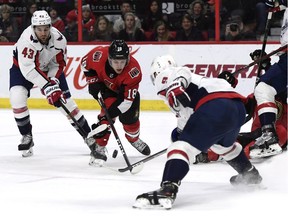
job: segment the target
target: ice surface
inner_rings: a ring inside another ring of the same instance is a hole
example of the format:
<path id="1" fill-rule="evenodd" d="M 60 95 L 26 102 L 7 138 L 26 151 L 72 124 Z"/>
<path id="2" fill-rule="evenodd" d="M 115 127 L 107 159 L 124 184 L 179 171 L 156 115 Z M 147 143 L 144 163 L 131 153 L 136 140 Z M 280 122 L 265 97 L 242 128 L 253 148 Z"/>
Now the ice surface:
<path id="1" fill-rule="evenodd" d="M 264 161 L 255 163 L 264 180 L 262 189 L 241 189 L 233 188 L 229 182 L 229 178 L 237 173 L 223 162 L 196 165 L 192 165 L 188 174 L 183 181 L 172 210 L 141 210 L 132 208 L 136 196 L 144 192 L 158 189 L 165 161 L 165 155 L 160 156 L 146 163 L 142 171 L 133 176 L 130 172 L 120 173 L 106 168 L 92 167 L 88 165 L 90 157 L 88 148 L 84 143 L 82 139 L 61 113 L 55 110 L 30 110 L 35 145 L 34 150 L 34 156 L 30 158 L 22 158 L 17 149 L 21 136 L 19 135 L 11 109 L 0 109 L 0 216 L 16 215 L 29 216 L 63 215 L 68 216 L 95 216 L 107 215 L 142 216 L 167 215 L 196 216 L 255 215 L 259 216 L 270 215 L 286 215 L 288 196 L 287 152 Z M 168 147 L 170 140 L 170 132 L 175 126 L 176 120 L 171 112 L 141 112 L 141 138 L 150 145 L 153 154 Z M 117 143 L 112 133 L 108 147 L 109 156 L 107 166 L 118 168 L 126 167 L 120 149 L 116 159 L 111 157 L 114 149 L 118 149 Z M 116 121 L 116 128 L 131 163 L 136 162 L 144 158 L 126 141 L 121 125 Z M 99 111 L 82 111 L 91 125 L 95 119 Z M 249 130 L 249 124 L 243 127 L 245 131 Z"/>

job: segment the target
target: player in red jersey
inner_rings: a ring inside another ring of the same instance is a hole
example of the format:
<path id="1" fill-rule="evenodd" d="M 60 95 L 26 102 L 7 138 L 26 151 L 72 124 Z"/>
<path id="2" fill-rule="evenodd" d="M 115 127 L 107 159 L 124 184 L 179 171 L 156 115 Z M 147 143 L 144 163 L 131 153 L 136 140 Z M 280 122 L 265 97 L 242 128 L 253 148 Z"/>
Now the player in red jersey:
<path id="1" fill-rule="evenodd" d="M 130 55 L 128 45 L 122 40 L 115 40 L 108 46 L 97 46 L 82 58 L 81 63 L 88 85 L 89 93 L 98 101 L 98 93 L 101 92 L 110 117 L 115 121 L 117 116 L 122 124 L 125 132 L 125 136 L 131 145 L 144 155 L 150 155 L 150 149 L 148 145 L 139 138 L 140 132 L 139 109 L 140 111 L 140 95 L 138 91 L 139 85 L 142 78 L 142 74 L 140 66 L 137 60 Z M 102 163 L 107 160 L 105 145 L 107 145 L 111 132 L 108 126 L 107 128 L 102 134 L 101 138 L 97 137 L 96 139 L 97 145 L 91 156 L 92 161 L 93 164 L 96 158 L 98 163 Z M 98 123 L 92 126 L 93 129 L 101 125 L 109 125 L 105 115 L 105 111 L 102 108 L 100 113 L 98 116 Z"/>

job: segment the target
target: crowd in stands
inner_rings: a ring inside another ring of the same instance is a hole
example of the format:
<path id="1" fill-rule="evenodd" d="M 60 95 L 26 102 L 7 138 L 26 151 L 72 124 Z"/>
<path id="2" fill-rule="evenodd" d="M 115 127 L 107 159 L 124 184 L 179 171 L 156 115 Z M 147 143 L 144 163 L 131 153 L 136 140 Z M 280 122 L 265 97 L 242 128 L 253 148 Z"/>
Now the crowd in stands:
<path id="1" fill-rule="evenodd" d="M 113 1 L 119 4 L 119 14 L 98 14 L 92 11 L 93 6 L 101 1 L 95 0 L 87 0 L 82 2 L 82 40 L 87 42 L 100 41 L 110 41 L 114 39 L 123 39 L 126 41 L 215 41 L 215 0 L 191 0 L 188 9 L 182 12 L 168 13 L 164 13 L 162 9 L 163 0 L 143 0 L 145 7 L 135 10 L 135 5 L 136 1 Z M 247 1 L 235 0 L 221 0 L 220 14 L 221 38 L 222 41 L 248 40 L 258 40 L 264 32 L 267 15 L 265 5 L 263 0 L 251 0 Z M 13 12 L 13 4 L 0 4 L 0 42 L 16 42 L 24 29 L 30 25 L 31 16 L 35 10 L 42 9 L 41 4 L 42 1 L 27 1 L 26 12 L 23 16 L 16 16 Z M 78 42 L 78 7 L 77 0 L 75 0 L 73 9 L 65 11 L 62 7 L 57 6 L 56 1 L 46 1 L 51 4 L 44 9 L 50 14 L 52 21 L 52 25 L 65 35 L 68 42 Z"/>

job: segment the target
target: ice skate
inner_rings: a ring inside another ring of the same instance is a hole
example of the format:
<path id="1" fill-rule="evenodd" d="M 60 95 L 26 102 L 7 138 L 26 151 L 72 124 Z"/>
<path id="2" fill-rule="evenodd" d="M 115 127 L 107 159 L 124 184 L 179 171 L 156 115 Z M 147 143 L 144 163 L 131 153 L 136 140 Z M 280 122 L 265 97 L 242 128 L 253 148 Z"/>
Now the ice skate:
<path id="1" fill-rule="evenodd" d="M 177 195 L 179 185 L 177 183 L 168 181 L 167 182 L 163 182 L 161 187 L 159 190 L 146 193 L 137 196 L 136 201 L 133 206 L 134 208 L 147 209 L 147 208 L 154 209 L 171 209 L 174 202 L 176 198 L 176 193 Z"/>
<path id="2" fill-rule="evenodd" d="M 23 135 L 21 140 L 21 144 L 18 145 L 18 150 L 21 151 L 22 151 L 22 156 L 25 157 L 29 157 L 33 155 L 33 148 L 34 144 L 32 135 L 30 134 L 25 134 L 27 135 Z"/>
<path id="3" fill-rule="evenodd" d="M 260 158 L 267 157 L 279 154 L 282 152 L 282 149 L 278 142 L 278 138 L 277 136 L 274 128 L 273 125 L 267 125 L 262 127 L 262 135 L 258 138 L 256 139 L 255 143 L 250 149 L 250 158 Z"/>
<path id="4" fill-rule="evenodd" d="M 149 156 L 151 152 L 149 146 L 143 141 L 139 138 L 139 139 L 134 142 L 131 142 L 131 145 L 135 148 L 141 153 L 144 155 L 148 156 L 148 154 Z"/>
<path id="5" fill-rule="evenodd" d="M 230 183 L 235 186 L 246 185 L 246 186 L 253 185 L 257 185 L 261 183 L 262 182 L 262 178 L 259 173 L 257 169 L 253 166 L 252 167 L 252 168 L 245 172 L 231 177 L 230 179 Z"/>
<path id="6" fill-rule="evenodd" d="M 92 149 L 90 154 L 91 158 L 89 164 L 91 166 L 101 166 L 99 167 L 103 166 L 104 162 L 107 161 L 106 151 L 107 151 L 105 146 L 100 146 L 96 143 L 93 145 L 94 149 Z"/>

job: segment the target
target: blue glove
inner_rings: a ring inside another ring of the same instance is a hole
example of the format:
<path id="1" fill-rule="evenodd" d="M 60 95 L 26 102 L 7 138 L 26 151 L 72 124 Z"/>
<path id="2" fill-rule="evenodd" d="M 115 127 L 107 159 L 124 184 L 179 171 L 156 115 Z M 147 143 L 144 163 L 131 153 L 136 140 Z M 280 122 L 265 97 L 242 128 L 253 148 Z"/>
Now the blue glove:
<path id="1" fill-rule="evenodd" d="M 182 131 L 183 130 L 181 130 L 177 127 L 174 129 L 173 130 L 171 133 L 171 141 L 174 142 L 178 141 L 178 139 Z"/>

